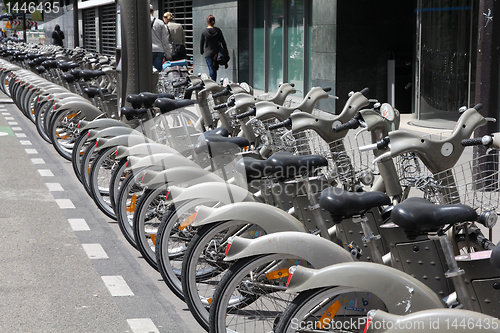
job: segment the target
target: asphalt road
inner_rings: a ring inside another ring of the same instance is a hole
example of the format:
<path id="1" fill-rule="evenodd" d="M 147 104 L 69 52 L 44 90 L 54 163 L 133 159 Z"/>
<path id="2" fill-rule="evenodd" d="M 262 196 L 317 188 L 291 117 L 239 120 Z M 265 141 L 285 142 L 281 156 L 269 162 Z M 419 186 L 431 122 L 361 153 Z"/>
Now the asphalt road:
<path id="1" fill-rule="evenodd" d="M 183 302 L 173 295 L 161 279 L 161 275 L 149 266 L 122 236 L 117 224 L 100 212 L 75 176 L 70 162 L 61 158 L 51 145 L 41 139 L 32 123 L 13 104 L 3 102 L 3 97 L 0 101 L 0 222 L 1 226 L 0 255 L 0 332 L 203 332 Z"/>

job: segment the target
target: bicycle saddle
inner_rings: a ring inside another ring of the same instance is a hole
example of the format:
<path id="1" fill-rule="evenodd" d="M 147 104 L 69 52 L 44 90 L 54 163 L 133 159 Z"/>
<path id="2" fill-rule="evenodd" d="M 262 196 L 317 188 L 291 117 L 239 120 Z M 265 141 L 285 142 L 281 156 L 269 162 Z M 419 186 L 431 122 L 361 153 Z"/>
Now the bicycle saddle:
<path id="1" fill-rule="evenodd" d="M 257 180 L 267 176 L 270 174 L 271 168 L 269 167 L 268 160 L 264 160 L 258 159 L 254 157 L 244 157 L 240 160 L 239 160 L 236 166 L 236 170 L 241 174 L 246 175 L 246 179 L 249 184 L 253 180 Z"/>
<path id="2" fill-rule="evenodd" d="M 193 100 L 185 99 L 180 100 L 176 100 L 168 98 L 159 98 L 155 100 L 154 105 L 160 109 L 161 113 L 165 113 L 171 111 L 184 107 L 191 105 L 195 103 Z"/>
<path id="3" fill-rule="evenodd" d="M 142 103 L 142 99 L 139 94 L 130 94 L 126 96 L 126 101 L 130 103 L 134 109 L 136 109 L 140 108 Z"/>
<path id="4" fill-rule="evenodd" d="M 226 152 L 231 152 L 231 154 L 234 154 L 234 150 L 240 150 L 238 149 L 251 145 L 247 139 L 239 137 L 224 137 L 220 135 L 210 134 L 205 133 L 199 137 L 198 142 L 195 147 L 196 152 L 200 153 L 208 149 L 208 153 L 213 157 L 213 156 L 222 154 Z"/>
<path id="5" fill-rule="evenodd" d="M 131 120 L 135 119 L 140 118 L 146 114 L 147 114 L 148 110 L 149 109 L 141 108 L 135 108 L 126 106 L 121 108 L 121 114 L 125 116 L 127 120 Z"/>
<path id="6" fill-rule="evenodd" d="M 83 91 L 89 98 L 93 98 L 98 95 L 101 91 L 103 94 L 108 92 L 108 89 L 104 88 L 92 87 L 85 87 L 83 90 Z"/>
<path id="7" fill-rule="evenodd" d="M 445 205 L 439 205 L 422 198 L 409 198 L 400 204 L 395 206 L 391 214 L 391 221 L 403 228 L 406 232 L 413 233 L 424 233 L 428 231 L 435 231 L 440 227 L 449 224 L 471 221 L 475 221 L 478 217 L 476 211 L 469 206 L 461 204 Z"/>
<path id="8" fill-rule="evenodd" d="M 64 80 L 68 83 L 72 83 L 75 81 L 75 77 L 72 74 L 66 73 L 64 74 L 62 75 L 64 76 L 62 76 Z"/>
<path id="9" fill-rule="evenodd" d="M 328 161 L 323 156 L 317 155 L 310 155 L 298 156 L 285 152 L 276 152 L 268 158 L 270 165 L 273 170 L 273 174 L 279 179 L 288 179 L 319 167 L 328 166 Z"/>
<path id="10" fill-rule="evenodd" d="M 391 203 L 391 199 L 383 192 L 352 192 L 346 191 L 340 188 L 330 187 L 322 191 L 319 202 L 320 207 L 328 211 L 334 221 L 341 222 L 342 219 L 351 217 L 357 215 L 361 215 L 372 208 L 384 205 L 387 205 Z"/>
<path id="11" fill-rule="evenodd" d="M 72 62 L 63 61 L 59 61 L 57 65 L 63 72 L 67 72 L 71 69 L 73 69 L 79 66 L 79 64 Z"/>
<path id="12" fill-rule="evenodd" d="M 228 137 L 229 133 L 227 129 L 222 127 L 219 127 L 212 130 L 209 130 L 203 133 L 206 135 L 214 134 L 223 136 L 224 137 Z"/>
<path id="13" fill-rule="evenodd" d="M 491 251 L 490 261 L 494 267 L 500 268 L 500 245 L 498 245 Z"/>
<path id="14" fill-rule="evenodd" d="M 51 68 L 55 68 L 57 67 L 57 63 L 56 60 L 45 60 L 42 64 L 45 68 L 49 69 Z"/>
<path id="15" fill-rule="evenodd" d="M 143 92 L 138 95 L 141 97 L 143 105 L 146 108 L 151 108 L 157 98 L 164 98 L 172 99 L 176 98 L 172 95 L 168 93 L 160 93 L 162 94 L 147 92 Z"/>
<path id="16" fill-rule="evenodd" d="M 27 57 L 29 60 L 33 60 L 39 57 L 41 55 L 34 53 L 29 53 L 28 55 L 27 53 Z"/>
<path id="17" fill-rule="evenodd" d="M 83 70 L 77 69 L 76 68 L 71 70 L 70 69 L 70 74 L 74 76 L 77 81 L 80 77 L 80 72 Z"/>
<path id="18" fill-rule="evenodd" d="M 28 64 L 30 67 L 35 67 L 37 65 L 35 61 L 29 61 Z"/>
<path id="19" fill-rule="evenodd" d="M 40 65 L 41 66 L 37 66 L 36 65 L 35 70 L 38 74 L 41 74 L 45 72 L 46 70 L 46 68 L 45 67 Z"/>
<path id="20" fill-rule="evenodd" d="M 44 56 L 41 56 L 33 60 L 37 65 L 41 65 L 42 63 L 43 62 L 48 59 L 48 58 Z"/>

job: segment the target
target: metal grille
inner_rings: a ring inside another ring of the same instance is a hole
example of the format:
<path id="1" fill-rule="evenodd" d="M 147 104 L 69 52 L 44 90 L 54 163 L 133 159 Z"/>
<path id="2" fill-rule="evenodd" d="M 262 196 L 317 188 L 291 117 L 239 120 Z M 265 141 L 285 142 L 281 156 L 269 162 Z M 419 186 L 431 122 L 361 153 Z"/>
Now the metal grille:
<path id="1" fill-rule="evenodd" d="M 185 32 L 187 57 L 189 60 L 193 58 L 193 20 L 192 5 L 192 1 L 174 0 L 163 0 L 163 12 L 158 14 L 163 15 L 164 12 L 170 11 L 174 15 L 176 23 L 180 23 L 183 27 Z"/>
<path id="2" fill-rule="evenodd" d="M 116 4 L 110 4 L 99 8 L 100 12 L 100 44 L 101 42 L 100 53 L 105 55 L 114 56 L 116 49 Z"/>
<path id="3" fill-rule="evenodd" d="M 97 36 L 96 15 L 96 8 L 91 8 L 83 10 L 83 46 L 87 51 L 94 52 L 98 52 Z"/>

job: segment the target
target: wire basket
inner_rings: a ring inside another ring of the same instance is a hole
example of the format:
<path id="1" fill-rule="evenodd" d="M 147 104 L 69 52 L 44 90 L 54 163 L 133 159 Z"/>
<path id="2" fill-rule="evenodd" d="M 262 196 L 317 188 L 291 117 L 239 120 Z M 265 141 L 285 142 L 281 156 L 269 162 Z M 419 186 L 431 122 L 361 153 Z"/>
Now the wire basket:
<path id="1" fill-rule="evenodd" d="M 353 185 L 361 183 L 368 185 L 372 183 L 375 175 L 378 171 L 372 162 L 374 158 L 372 153 L 359 151 L 359 147 L 371 143 L 370 133 L 364 132 L 356 136 L 350 136 L 328 143 L 312 130 L 306 130 L 292 135 L 290 131 L 284 135 L 284 140 L 288 146 L 293 148 L 291 152 L 297 155 L 308 155 L 312 154 L 324 156 L 328 161 L 328 167 L 322 168 L 322 172 L 329 180 L 334 180 L 340 185 L 347 189 L 351 189 Z"/>
<path id="2" fill-rule="evenodd" d="M 456 166 L 450 169 L 425 177 L 420 177 L 415 183 L 415 187 L 424 192 L 424 197 L 434 202 L 442 204 L 454 204 L 461 203 L 471 206 L 479 212 L 488 211 L 493 211 L 500 212 L 499 207 L 500 192 L 499 189 L 499 166 L 497 154 L 486 154 L 472 160 Z"/>

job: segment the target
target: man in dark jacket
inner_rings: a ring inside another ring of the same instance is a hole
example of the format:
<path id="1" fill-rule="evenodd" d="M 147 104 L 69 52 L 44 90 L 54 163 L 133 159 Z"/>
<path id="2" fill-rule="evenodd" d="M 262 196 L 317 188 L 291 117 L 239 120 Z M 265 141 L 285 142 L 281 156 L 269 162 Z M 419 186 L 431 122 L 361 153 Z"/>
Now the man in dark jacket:
<path id="1" fill-rule="evenodd" d="M 229 60 L 229 55 L 224 37 L 222 32 L 219 28 L 215 27 L 215 18 L 212 14 L 207 17 L 207 27 L 203 29 L 200 42 L 200 51 L 203 56 L 204 54 L 209 71 L 209 75 L 215 82 L 217 77 L 217 71 L 219 63 L 217 60 L 219 58 L 223 65 L 224 63 L 227 69 L 227 63 Z M 218 57 L 220 53 L 222 55 Z"/>

